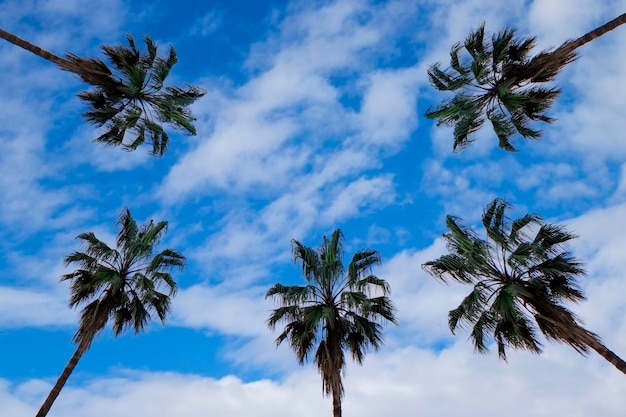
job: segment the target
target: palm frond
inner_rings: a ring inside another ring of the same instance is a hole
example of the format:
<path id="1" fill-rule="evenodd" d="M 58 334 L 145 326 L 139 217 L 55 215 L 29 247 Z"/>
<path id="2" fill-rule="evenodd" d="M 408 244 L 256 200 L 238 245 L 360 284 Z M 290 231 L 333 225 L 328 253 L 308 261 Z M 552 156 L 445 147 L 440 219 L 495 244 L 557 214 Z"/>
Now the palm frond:
<path id="1" fill-rule="evenodd" d="M 340 229 L 336 229 L 329 238 L 324 237 L 316 250 L 292 239 L 292 252 L 295 264 L 300 263 L 307 286 L 287 286 L 277 283 L 270 287 L 265 298 L 274 298 L 280 302 L 280 306 L 272 311 L 266 323 L 273 330 L 279 322 L 285 322 L 284 330 L 276 339 L 277 346 L 288 340 L 300 364 L 304 363 L 312 350 L 317 346 L 313 359 L 321 375 L 323 391 L 327 394 L 332 392 L 340 397 L 344 394 L 341 375 L 345 368 L 344 350 L 349 350 L 354 360 L 361 364 L 367 348 L 378 349 L 382 344 L 382 322 L 389 321 L 396 323 L 395 308 L 387 295 L 390 289 L 386 281 L 371 274 L 372 267 L 380 262 L 380 255 L 376 250 L 367 249 L 356 252 L 346 269 L 343 264 L 343 235 Z M 370 294 L 382 294 L 382 296 L 370 297 Z"/>
<path id="2" fill-rule="evenodd" d="M 296 240 L 292 240 L 292 251 L 294 262 L 301 260 L 302 272 L 306 280 L 310 283 L 320 272 L 320 267 L 321 261 L 319 255 L 314 249 L 305 246 Z"/>
<path id="3" fill-rule="evenodd" d="M 371 288 L 376 291 L 380 291 L 386 295 L 390 293 L 390 287 L 387 281 L 374 275 L 369 275 L 355 282 L 354 288 L 358 291 L 367 293 Z"/>
<path id="4" fill-rule="evenodd" d="M 348 268 L 348 281 L 351 283 L 356 283 L 359 278 L 364 274 L 370 272 L 374 265 L 380 265 L 381 261 L 380 252 L 370 249 L 366 249 L 356 252 L 353 256 Z"/>
<path id="5" fill-rule="evenodd" d="M 546 114 L 560 93 L 559 89 L 544 85 L 553 80 L 564 67 L 576 58 L 572 48 L 567 47 L 567 43 L 558 49 L 544 51 L 534 56 L 532 52 L 536 42 L 534 37 L 519 38 L 515 29 L 505 28 L 487 39 L 484 23 L 469 32 L 464 42 L 453 45 L 450 52 L 450 64 L 448 68 L 442 68 L 439 62 L 428 67 L 428 76 L 431 83 L 438 91 L 453 92 L 452 98 L 444 98 L 441 104 L 429 108 L 425 114 L 427 118 L 437 120 L 437 125 L 454 126 L 454 151 L 462 150 L 475 140 L 475 133 L 489 120 L 501 148 L 510 152 L 516 151 L 516 138 L 538 139 L 543 132 L 533 126 L 535 122 L 551 123 L 553 119 Z"/>
<path id="6" fill-rule="evenodd" d="M 472 324 L 479 320 L 485 307 L 488 297 L 486 293 L 487 288 L 484 283 L 478 282 L 474 287 L 472 291 L 465 297 L 457 308 L 449 312 L 448 317 L 448 322 L 450 330 L 454 334 L 458 326 L 459 327 L 463 327 L 464 323 Z"/>
<path id="7" fill-rule="evenodd" d="M 498 322 L 492 311 L 489 309 L 484 309 L 473 323 L 472 330 L 470 334 L 470 338 L 474 345 L 474 350 L 478 353 L 484 354 L 488 352 L 485 333 L 493 332 L 496 327 Z"/>
<path id="8" fill-rule="evenodd" d="M 548 339 L 564 342 L 583 354 L 591 344 L 597 343 L 597 336 L 581 327 L 578 318 L 561 303 L 565 301 L 579 302 L 585 298 L 577 282 L 578 278 L 584 276 L 584 268 L 581 262 L 569 253 L 565 245 L 575 237 L 561 226 L 547 223 L 535 214 L 528 214 L 518 219 L 509 219 L 506 213 L 510 206 L 503 199 L 494 199 L 483 212 L 482 225 L 485 230 L 486 240 L 481 239 L 476 232 L 460 223 L 460 219 L 448 215 L 446 223 L 449 233 L 444 235 L 449 253 L 421 266 L 432 276 L 445 282 L 449 279 L 474 286 L 473 291 L 463 299 L 457 308 L 449 312 L 449 325 L 453 334 L 459 327 L 472 326 L 470 336 L 477 352 L 483 353 L 488 350 L 489 337 L 497 343 L 499 356 L 505 360 L 508 348 L 527 350 L 536 353 L 541 353 L 541 342 L 537 339 L 539 331 Z"/>
<path id="9" fill-rule="evenodd" d="M 340 295 L 341 305 L 345 305 L 346 310 L 356 309 L 360 309 L 361 307 L 369 302 L 369 298 L 365 293 L 358 291 L 343 291 Z"/>
<path id="10" fill-rule="evenodd" d="M 467 86 L 471 81 L 470 75 L 471 71 L 470 67 L 465 67 L 461 65 L 458 54 L 459 50 L 454 48 L 451 52 L 451 70 L 444 71 L 440 69 L 440 63 L 436 63 L 429 67 L 428 72 L 428 76 L 431 83 L 440 91 L 455 91 Z"/>
<path id="11" fill-rule="evenodd" d="M 464 257 L 454 254 L 446 254 L 435 260 L 424 263 L 421 267 L 428 273 L 444 282 L 446 282 L 448 278 L 452 278 L 457 281 L 464 283 L 469 283 L 473 282 L 474 278 L 472 274 L 474 270 L 470 268 Z"/>
<path id="12" fill-rule="evenodd" d="M 112 249 L 90 232 L 77 236 L 85 245 L 85 252 L 75 252 L 65 258 L 66 265 L 78 265 L 76 270 L 63 276 L 61 280 L 70 281 L 70 307 L 85 305 L 82 310 L 79 328 L 74 337 L 75 343 L 85 343 L 88 347 L 96 334 L 105 328 L 109 318 L 113 319 L 113 329 L 115 336 L 130 328 L 136 333 L 144 331 L 153 313 L 164 323 L 171 307 L 171 297 L 176 294 L 177 286 L 169 271 L 174 267 L 183 268 L 185 264 L 185 257 L 174 249 L 165 249 L 153 257 L 152 252 L 167 229 L 167 223 L 150 221 L 138 227 L 129 210 L 125 206 L 121 212 L 116 223 L 119 229 L 116 241 L 116 249 Z M 158 289 L 163 286 L 167 288 L 167 295 Z"/>
<path id="13" fill-rule="evenodd" d="M 104 130 L 94 141 L 110 146 L 119 147 L 130 152 L 148 141 L 152 146 L 151 153 L 155 156 L 162 156 L 168 148 L 169 136 L 162 125 L 169 125 L 185 133 L 196 135 L 195 119 L 188 107 L 207 93 L 205 89 L 187 84 L 185 88 L 173 86 L 166 86 L 165 82 L 173 67 L 178 61 L 174 48 L 170 46 L 166 56 L 158 56 L 158 46 L 150 37 L 144 37 L 146 52 L 139 50 L 132 36 L 127 35 L 127 45 L 102 46 L 102 50 L 111 67 L 100 59 L 82 58 L 70 53 L 60 65 L 64 69 L 75 73 L 84 81 L 94 87 L 77 95 L 86 104 L 87 110 L 82 114 L 86 121 Z"/>
<path id="14" fill-rule="evenodd" d="M 278 297 L 281 303 L 287 305 L 299 305 L 303 304 L 307 301 L 311 301 L 314 299 L 316 291 L 315 287 L 310 285 L 304 286 L 284 286 L 279 283 L 277 283 L 270 288 L 266 294 L 265 298 L 274 297 Z"/>
<path id="15" fill-rule="evenodd" d="M 507 250 L 510 250 L 509 237 L 509 227 L 506 221 L 505 212 L 508 207 L 508 203 L 500 199 L 495 199 L 492 203 L 488 205 L 483 214 L 482 218 L 482 222 L 489 238 L 499 246 Z"/>
<path id="16" fill-rule="evenodd" d="M 397 325 L 396 313 L 396 309 L 390 298 L 386 296 L 382 296 L 380 297 L 374 297 L 369 299 L 369 303 L 364 306 L 367 308 L 362 308 L 361 311 L 365 316 L 375 321 L 381 322 L 386 321 Z"/>

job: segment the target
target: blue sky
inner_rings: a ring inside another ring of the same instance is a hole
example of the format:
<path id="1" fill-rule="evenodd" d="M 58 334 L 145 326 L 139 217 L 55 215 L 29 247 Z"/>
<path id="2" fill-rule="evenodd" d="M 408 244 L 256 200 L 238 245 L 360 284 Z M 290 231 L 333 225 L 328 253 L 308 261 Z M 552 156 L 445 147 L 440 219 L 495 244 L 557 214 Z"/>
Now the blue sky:
<path id="1" fill-rule="evenodd" d="M 580 50 L 581 56 L 558 79 L 564 91 L 551 112 L 559 121 L 545 128 L 541 141 L 519 144 L 520 153 L 505 154 L 487 129 L 467 151 L 453 155 L 450 129 L 437 128 L 421 115 L 442 97 L 427 84 L 427 65 L 446 60 L 451 46 L 484 20 L 491 32 L 512 24 L 524 35 L 536 35 L 540 50 L 577 37 L 624 12 L 626 1 L 561 0 L 509 1 L 484 0 L 406 1 L 135 1 L 5 0 L 0 3 L 0 27 L 58 54 L 98 55 L 100 46 L 123 42 L 125 33 L 151 36 L 163 47 L 173 43 L 181 60 L 171 75 L 172 84 L 193 83 L 209 92 L 193 106 L 198 136 L 173 136 L 168 154 L 155 160 L 142 148 L 132 154 L 89 142 L 98 133 L 79 118 L 83 107 L 75 96 L 84 86 L 72 75 L 4 41 L 0 43 L 0 194 L 0 353 L 0 409 L 5 416 L 32 416 L 72 354 L 78 313 L 67 308 L 68 286 L 57 281 L 66 271 L 61 259 L 79 247 L 74 237 L 87 230 L 112 243 L 116 232 L 115 221 L 123 205 L 139 220 L 168 220 L 170 228 L 162 247 L 176 247 L 188 257 L 188 267 L 175 276 L 180 286 L 166 328 L 156 323 L 144 334 L 114 337 L 107 330 L 83 357 L 49 416 L 330 416 L 330 399 L 322 398 L 320 377 L 312 365 L 300 366 L 286 346 L 277 349 L 264 322 L 274 305 L 263 296 L 272 283 L 301 283 L 300 271 L 290 258 L 291 238 L 312 246 L 338 226 L 345 232 L 347 254 L 366 246 L 381 251 L 384 263 L 375 272 L 390 282 L 400 326 L 386 326 L 384 349 L 367 357 L 363 366 L 347 365 L 344 416 L 501 416 L 555 416 L 623 416 L 626 378 L 593 352 L 586 360 L 568 347 L 546 343 L 542 356 L 511 352 L 506 364 L 495 355 L 476 356 L 465 332 L 453 337 L 447 328 L 447 314 L 468 290 L 438 283 L 419 267 L 443 253 L 444 215 L 453 213 L 476 225 L 485 205 L 499 195 L 514 204 L 515 214 L 533 212 L 563 224 L 580 236 L 571 250 L 587 264 L 588 278 L 582 284 L 589 301 L 573 308 L 613 351 L 626 356 L 625 302 L 626 234 L 626 86 L 626 28 L 620 28 Z"/>

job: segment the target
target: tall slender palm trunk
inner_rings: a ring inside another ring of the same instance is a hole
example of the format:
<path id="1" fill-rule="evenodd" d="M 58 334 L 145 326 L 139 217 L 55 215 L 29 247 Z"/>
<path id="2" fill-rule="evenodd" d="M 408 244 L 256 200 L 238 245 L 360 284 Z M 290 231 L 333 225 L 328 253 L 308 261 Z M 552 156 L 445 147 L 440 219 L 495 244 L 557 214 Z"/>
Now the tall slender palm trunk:
<path id="1" fill-rule="evenodd" d="M 562 46 L 557 49 L 568 49 L 572 51 L 588 43 L 605 34 L 626 23 L 626 13 L 625 13 L 595 29 L 580 37 L 572 41 L 564 43 Z"/>
<path id="2" fill-rule="evenodd" d="M 0 28 L 0 38 L 5 40 L 46 60 L 55 64 L 60 68 L 66 71 L 71 72 L 77 75 L 85 82 L 91 85 L 112 88 L 123 92 L 123 85 L 120 81 L 113 77 L 110 71 L 106 72 L 102 69 L 107 66 L 99 60 L 81 58 L 71 53 L 67 53 L 65 58 L 63 58 L 11 33 Z M 102 63 L 101 66 L 96 64 Z"/>
<path id="3" fill-rule="evenodd" d="M 617 368 L 622 373 L 626 374 L 626 362 L 620 357 L 604 345 L 596 334 L 588 330 L 577 324 L 573 326 L 566 326 L 564 332 L 565 333 L 573 333 L 577 334 L 577 338 L 587 346 L 595 351 L 607 361 Z"/>
<path id="4" fill-rule="evenodd" d="M 575 59 L 576 57 L 575 51 L 580 47 L 596 39 L 613 30 L 619 26 L 626 23 L 626 13 L 625 13 L 595 29 L 576 39 L 564 42 L 563 44 L 551 53 L 547 54 L 548 60 L 554 62 L 555 59 L 566 63 Z M 549 63 L 545 63 L 545 65 L 549 65 Z"/>
<path id="5" fill-rule="evenodd" d="M 328 321 L 325 326 L 328 333 L 325 345 L 325 349 L 328 360 L 330 363 L 329 369 L 330 373 L 328 382 L 332 395 L 333 417 L 342 417 L 342 409 L 341 405 L 343 393 L 343 386 L 341 378 L 341 372 L 343 368 L 343 357 L 341 347 L 332 330 L 334 325 Z M 340 319 L 337 317 L 335 322 L 339 322 Z"/>
<path id="6" fill-rule="evenodd" d="M 0 38 L 1 38 L 9 42 L 38 56 L 58 65 L 62 67 L 66 60 L 25 40 L 19 37 L 0 28 Z"/>
<path id="7" fill-rule="evenodd" d="M 560 339 L 574 347 L 575 345 L 567 338 L 571 337 L 571 340 L 577 341 L 576 345 L 588 347 L 595 351 L 607 361 L 617 368 L 621 372 L 626 374 L 626 362 L 611 350 L 604 346 L 597 335 L 581 326 L 573 319 L 569 313 L 565 315 L 557 311 L 556 314 L 545 313 L 541 315 L 544 318 L 550 318 L 553 323 L 556 324 L 561 335 L 568 335 Z"/>
<path id="8" fill-rule="evenodd" d="M 626 375 L 626 362 L 605 346 L 596 338 L 588 342 L 589 346 L 594 350 L 607 361 L 617 368 L 620 371 Z"/>
<path id="9" fill-rule="evenodd" d="M 562 68 L 576 59 L 576 50 L 580 47 L 596 39 L 626 23 L 626 12 L 616 18 L 576 39 L 567 41 L 553 51 L 545 53 L 541 53 L 532 59 L 523 70 L 519 71 L 518 75 L 511 78 L 508 82 L 508 86 L 518 86 L 530 79 L 539 82 L 546 77 L 546 73 L 553 74 L 560 71 Z"/>
<path id="10" fill-rule="evenodd" d="M 333 389 L 332 391 L 333 409 L 333 417 L 341 417 L 342 415 L 341 396 L 341 392 L 337 390 Z"/>
<path id="11" fill-rule="evenodd" d="M 48 413 L 53 404 L 82 356 L 89 348 L 89 341 L 82 341 L 79 345 L 66 366 L 36 415 L 36 417 L 45 417 Z"/>

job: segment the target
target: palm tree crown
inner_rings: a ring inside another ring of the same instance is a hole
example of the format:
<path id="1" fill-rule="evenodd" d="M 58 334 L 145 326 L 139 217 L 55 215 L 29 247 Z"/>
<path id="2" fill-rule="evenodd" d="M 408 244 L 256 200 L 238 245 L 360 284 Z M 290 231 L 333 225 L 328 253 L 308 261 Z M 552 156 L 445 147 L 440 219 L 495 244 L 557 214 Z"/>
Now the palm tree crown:
<path id="1" fill-rule="evenodd" d="M 152 220 L 139 227 L 127 208 L 123 208 L 116 225 L 120 227 L 116 242 L 117 249 L 113 249 L 100 240 L 91 232 L 81 234 L 76 238 L 83 241 L 86 247 L 84 252 L 77 251 L 65 258 L 65 265 L 77 265 L 78 269 L 61 277 L 71 283 L 70 307 L 85 305 L 82 310 L 79 329 L 74 338 L 74 342 L 90 341 L 97 332 L 103 329 L 110 318 L 113 322 L 113 331 L 116 336 L 127 328 L 132 328 L 136 334 L 144 330 L 151 317 L 151 313 L 156 314 L 163 324 L 170 309 L 170 298 L 177 292 L 177 285 L 169 271 L 173 268 L 183 269 L 186 258 L 176 250 L 166 249 L 156 254 L 152 254 L 167 230 L 167 221 L 161 221 L 155 224 Z"/>
<path id="2" fill-rule="evenodd" d="M 585 299 L 576 279 L 585 274 L 582 264 L 567 251 L 564 245 L 575 237 L 560 226 L 546 223 L 536 215 L 529 214 L 512 221 L 506 217 L 507 203 L 497 198 L 486 208 L 482 218 L 483 225 L 486 230 L 486 239 L 482 239 L 472 230 L 460 224 L 458 218 L 448 216 L 446 222 L 449 232 L 443 235 L 448 247 L 449 253 L 422 266 L 427 272 L 445 282 L 449 279 L 474 287 L 457 308 L 449 312 L 449 325 L 452 332 L 468 323 L 472 328 L 470 336 L 477 352 L 487 352 L 487 340 L 491 332 L 497 344 L 499 356 L 506 360 L 506 348 L 524 349 L 537 353 L 541 353 L 541 344 L 536 337 L 539 331 L 548 339 L 565 343 L 584 355 L 590 347 L 626 374 L 626 363 L 603 345 L 597 335 L 583 328 L 575 315 L 562 304 L 567 301 L 578 302 Z"/>
<path id="3" fill-rule="evenodd" d="M 104 126 L 106 131 L 94 140 L 111 146 L 119 146 L 127 150 L 133 150 L 146 141 L 152 144 L 152 155 L 162 156 L 168 147 L 169 136 L 161 124 L 166 123 L 184 132 L 196 135 L 196 129 L 192 123 L 194 119 L 188 107 L 207 92 L 203 89 L 189 85 L 185 88 L 165 86 L 165 81 L 173 67 L 178 61 L 175 50 L 171 45 L 166 57 L 157 55 L 157 46 L 150 37 L 144 37 L 146 52 L 142 53 L 137 47 L 132 37 L 127 35 L 128 46 L 103 46 L 102 50 L 112 65 L 112 70 L 100 59 L 82 58 L 72 54 L 67 54 L 68 65 L 62 65 L 62 68 L 76 73 L 86 82 L 93 84 L 93 73 L 107 75 L 106 81 L 97 83 L 93 90 L 81 92 L 78 96 L 87 103 L 89 110 L 83 114 L 86 120 L 100 127 Z M 125 142 L 125 136 L 128 131 L 132 132 L 132 139 Z"/>
<path id="4" fill-rule="evenodd" d="M 86 83 L 94 87 L 92 90 L 82 92 L 77 95 L 88 105 L 88 110 L 82 114 L 88 122 L 104 129 L 104 133 L 93 140 L 109 146 L 119 146 L 125 150 L 134 150 L 145 142 L 151 144 L 153 156 L 162 156 L 169 145 L 169 136 L 163 127 L 164 123 L 184 132 L 195 135 L 194 119 L 188 107 L 207 92 L 203 89 L 189 84 L 185 88 L 165 86 L 165 81 L 173 67 L 178 61 L 175 49 L 171 46 L 166 56 L 158 56 L 158 47 L 150 37 L 143 37 L 146 47 L 145 53 L 139 50 L 132 36 L 127 35 L 128 46 L 103 46 L 102 49 L 111 66 L 98 58 L 83 58 L 69 52 L 62 58 L 10 33 L 0 29 L 0 37 L 49 61 L 54 63 L 62 69 L 76 74 Z"/>
<path id="5" fill-rule="evenodd" d="M 117 249 L 111 248 L 91 232 L 81 234 L 76 238 L 84 242 L 85 248 L 82 252 L 76 251 L 65 258 L 65 265 L 75 265 L 78 269 L 63 276 L 61 280 L 70 282 L 70 307 L 83 306 L 79 326 L 73 340 L 79 346 L 39 411 L 37 417 L 45 416 L 81 357 L 89 348 L 95 336 L 105 328 L 110 319 L 115 336 L 132 327 L 135 334 L 144 330 L 155 313 L 163 324 L 171 308 L 171 297 L 176 293 L 177 285 L 170 273 L 172 268 L 182 269 L 185 264 L 185 257 L 176 250 L 166 249 L 154 255 L 154 251 L 167 229 L 167 222 L 163 221 L 156 223 L 149 221 L 139 227 L 127 208 L 123 208 L 116 225 L 120 227 L 116 243 Z"/>
<path id="6" fill-rule="evenodd" d="M 541 137 L 541 131 L 532 127 L 534 120 L 549 123 L 554 120 L 545 114 L 561 91 L 546 84 L 554 80 L 563 68 L 577 58 L 576 49 L 626 22 L 626 13 L 575 40 L 568 41 L 557 48 L 531 56 L 535 43 L 535 38 L 517 38 L 515 29 L 505 29 L 493 35 L 490 40 L 486 40 L 484 24 L 469 33 L 464 43 L 455 44 L 450 51 L 450 67 L 442 70 L 439 63 L 432 65 L 427 72 L 433 86 L 440 91 L 455 92 L 455 96 L 428 110 L 425 117 L 438 120 L 438 125 L 454 126 L 454 150 L 460 150 L 474 141 L 473 135 L 489 120 L 499 140 L 499 146 L 508 151 L 516 151 L 512 138 L 517 135 L 527 139 L 535 139 Z"/>
<path id="7" fill-rule="evenodd" d="M 388 296 L 389 287 L 386 281 L 371 274 L 372 266 L 381 263 L 378 251 L 367 249 L 356 252 L 346 270 L 343 265 L 342 232 L 337 228 L 329 239 L 324 237 L 318 251 L 293 240 L 292 247 L 294 261 L 300 261 L 307 286 L 283 286 L 279 282 L 269 289 L 265 297 L 276 297 L 282 305 L 273 311 L 267 322 L 272 330 L 280 322 L 286 322 L 284 330 L 276 339 L 277 346 L 287 340 L 302 365 L 315 348 L 314 360 L 321 375 L 324 393 L 333 395 L 333 417 L 341 417 L 341 398 L 344 392 L 342 377 L 345 367 L 344 352 L 349 351 L 356 362 L 361 364 L 368 346 L 378 350 L 382 344 L 382 320 L 396 323 L 394 307 Z"/>

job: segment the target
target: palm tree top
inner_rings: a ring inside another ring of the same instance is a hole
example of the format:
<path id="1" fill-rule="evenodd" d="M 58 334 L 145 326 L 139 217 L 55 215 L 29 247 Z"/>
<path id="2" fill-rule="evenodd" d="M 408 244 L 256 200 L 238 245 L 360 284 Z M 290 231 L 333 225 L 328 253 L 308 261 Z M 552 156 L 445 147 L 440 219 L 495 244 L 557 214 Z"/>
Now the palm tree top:
<path id="1" fill-rule="evenodd" d="M 133 150 L 146 142 L 151 143 L 153 156 L 163 156 L 169 144 L 169 135 L 163 128 L 163 124 L 167 124 L 185 133 L 193 135 L 197 133 L 193 124 L 194 118 L 188 107 L 205 94 L 207 90 L 187 84 L 185 88 L 166 86 L 165 82 L 178 58 L 175 50 L 171 45 L 164 56 L 158 55 L 158 46 L 149 36 L 143 38 L 146 48 L 145 53 L 139 49 L 131 35 L 126 35 L 128 46 L 119 45 L 101 47 L 110 64 L 110 68 L 103 60 L 96 58 L 83 58 L 71 53 L 67 54 L 61 68 L 76 73 L 87 83 L 95 86 L 93 90 L 82 92 L 78 95 L 88 106 L 89 110 L 83 114 L 86 120 L 98 127 L 104 127 L 106 131 L 94 140 L 109 146 L 120 146 L 126 150 Z M 126 133 L 131 133 L 132 140 L 126 141 Z"/>
<path id="2" fill-rule="evenodd" d="M 385 280 L 373 275 L 372 267 L 380 263 L 380 255 L 377 251 L 366 249 L 356 252 L 347 268 L 343 264 L 343 233 L 337 228 L 328 239 L 325 235 L 317 250 L 292 239 L 292 250 L 294 261 L 301 264 L 302 272 L 306 282 L 304 286 L 287 286 L 277 283 L 268 290 L 266 296 L 279 300 L 280 306 L 273 311 L 267 321 L 268 326 L 273 330 L 279 322 L 285 323 L 284 331 L 275 339 L 278 346 L 286 340 L 296 355 L 299 364 L 303 364 L 314 351 L 314 360 L 321 375 L 324 393 L 333 395 L 333 416 L 341 417 L 341 398 L 344 392 L 342 374 L 345 370 L 344 351 L 349 351 L 355 361 L 362 363 L 367 348 L 379 349 L 382 345 L 382 323 L 388 321 L 396 323 L 395 308 L 388 296 L 390 291 L 389 286 Z"/>
<path id="3" fill-rule="evenodd" d="M 429 108 L 424 116 L 437 120 L 437 125 L 454 126 L 454 151 L 461 150 L 473 142 L 476 133 L 486 121 L 490 122 L 499 140 L 499 146 L 508 151 L 516 151 L 512 139 L 517 135 L 530 139 L 541 137 L 541 131 L 533 128 L 530 122 L 537 121 L 550 123 L 554 120 L 547 116 L 546 112 L 560 92 L 557 88 L 540 86 L 553 80 L 561 69 L 576 57 L 573 52 L 566 54 L 558 63 L 536 70 L 535 59 L 550 55 L 550 51 L 545 51 L 536 57 L 530 57 L 535 44 L 535 37 L 517 38 L 515 29 L 506 29 L 487 37 L 484 23 L 471 31 L 463 43 L 454 44 L 450 52 L 450 66 L 442 70 L 440 62 L 433 64 L 428 71 L 429 80 L 437 90 L 455 92 L 453 97 L 445 100 L 437 106 Z"/>
<path id="4" fill-rule="evenodd" d="M 535 37 L 519 38 L 515 29 L 506 28 L 490 36 L 485 35 L 485 23 L 470 31 L 464 42 L 455 44 L 450 50 L 450 66 L 442 69 L 440 63 L 433 64 L 428 70 L 428 76 L 431 83 L 437 90 L 452 92 L 455 96 L 446 99 L 438 105 L 430 107 L 424 116 L 437 121 L 437 125 L 454 126 L 454 151 L 461 150 L 473 142 L 477 131 L 489 120 L 499 141 L 499 147 L 508 151 L 517 151 L 514 138 L 538 139 L 543 133 L 534 126 L 535 122 L 551 123 L 555 121 L 547 113 L 561 90 L 549 84 L 555 79 L 562 69 L 577 58 L 576 49 L 583 45 L 626 23 L 626 13 L 576 39 L 567 41 L 557 48 L 549 49 L 533 56 L 532 51 L 535 46 Z"/>
<path id="5" fill-rule="evenodd" d="M 101 58 L 84 58 L 69 52 L 62 58 L 10 33 L 0 29 L 0 37 L 57 65 L 62 69 L 73 73 L 94 88 L 80 93 L 77 96 L 87 104 L 88 110 L 82 114 L 86 121 L 105 131 L 93 141 L 109 146 L 116 146 L 128 151 L 134 150 L 145 142 L 152 146 L 151 154 L 162 157 L 169 145 L 169 135 L 164 128 L 164 124 L 188 134 L 195 135 L 194 117 L 188 107 L 205 94 L 207 90 L 187 84 L 185 88 L 164 85 L 165 81 L 178 59 L 175 50 L 171 45 L 164 56 L 158 55 L 158 45 L 148 36 L 144 36 L 145 51 L 139 50 L 132 35 L 126 34 L 127 45 L 103 46 L 102 50 L 110 66 Z"/>
<path id="6" fill-rule="evenodd" d="M 459 217 L 447 216 L 446 223 L 449 232 L 443 235 L 449 253 L 424 264 L 423 268 L 430 274 L 444 282 L 450 279 L 465 284 L 473 285 L 473 289 L 457 308 L 449 312 L 449 326 L 453 332 L 459 327 L 469 324 L 472 328 L 470 336 L 478 353 L 487 351 L 487 333 L 491 332 L 498 346 L 499 355 L 505 359 L 507 347 L 524 349 L 537 353 L 541 352 L 541 345 L 536 336 L 541 331 L 548 339 L 560 341 L 568 344 L 581 353 L 587 352 L 591 339 L 597 340 L 597 336 L 581 327 L 579 318 L 564 306 L 564 302 L 578 302 L 585 299 L 577 280 L 585 275 L 583 264 L 568 251 L 567 243 L 577 237 L 560 226 L 546 222 L 533 213 L 514 220 L 507 218 L 506 211 L 510 206 L 504 200 L 496 199 L 485 208 L 482 221 L 486 236 L 481 237 L 473 230 L 461 224 Z"/>
<path id="7" fill-rule="evenodd" d="M 91 232 L 83 233 L 77 236 L 84 246 L 84 251 L 75 251 L 63 260 L 66 265 L 78 265 L 76 270 L 63 276 L 61 281 L 71 281 L 69 306 L 73 308 L 83 305 L 79 329 L 74 337 L 75 343 L 90 342 L 94 335 L 103 329 L 109 319 L 113 320 L 113 334 L 118 335 L 128 328 L 133 328 L 135 334 L 143 331 L 154 313 L 164 324 L 171 307 L 170 298 L 177 293 L 177 285 L 170 273 L 173 268 L 182 269 L 186 264 L 185 256 L 173 249 L 165 249 L 157 253 L 153 253 L 167 231 L 167 221 L 155 222 L 151 220 L 141 225 L 136 223 L 127 207 L 121 211 L 116 224 L 119 228 L 115 248 L 110 247 Z"/>
<path id="8" fill-rule="evenodd" d="M 75 251 L 64 259 L 66 266 L 73 265 L 77 267 L 73 272 L 63 275 L 61 281 L 70 281 L 70 297 L 69 304 L 71 309 L 83 305 L 79 327 L 72 340 L 78 345 L 76 350 L 37 413 L 37 417 L 45 417 L 82 356 L 90 347 L 96 335 L 103 331 L 110 319 L 113 323 L 113 330 L 116 337 L 126 329 L 133 328 L 136 334 L 144 330 L 155 313 L 163 324 L 171 308 L 171 297 L 176 293 L 177 285 L 170 273 L 173 268 L 183 269 L 186 258 L 176 250 L 166 249 L 154 255 L 154 251 L 167 229 L 167 222 L 155 222 L 151 220 L 139 226 L 126 206 L 121 212 L 116 224 L 120 229 L 117 236 L 115 250 L 100 240 L 91 232 L 79 234 L 77 237 L 84 246 L 84 251 Z"/>

